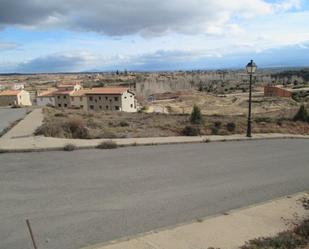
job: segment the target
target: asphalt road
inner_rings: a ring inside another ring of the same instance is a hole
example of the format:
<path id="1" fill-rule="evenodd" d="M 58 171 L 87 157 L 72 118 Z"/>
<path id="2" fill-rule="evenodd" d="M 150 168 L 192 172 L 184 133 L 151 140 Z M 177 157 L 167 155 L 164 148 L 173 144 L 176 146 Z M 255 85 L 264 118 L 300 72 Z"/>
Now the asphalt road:
<path id="1" fill-rule="evenodd" d="M 280 140 L 254 141 L 138 147 L 121 148 L 114 150 L 86 150 L 70 152 L 51 152 L 20 154 L 0 154 L 0 249 L 32 249 L 26 226 L 25 219 L 30 219 L 40 249 L 75 249 L 85 246 L 184 222 L 188 222 L 200 217 L 216 214 L 240 207 L 309 189 L 309 140 Z"/>
<path id="2" fill-rule="evenodd" d="M 9 108 L 0 108 L 0 134 L 2 130 L 6 128 L 13 122 L 24 117 L 26 115 L 27 109 L 21 108 L 17 108 L 13 109 Z"/>

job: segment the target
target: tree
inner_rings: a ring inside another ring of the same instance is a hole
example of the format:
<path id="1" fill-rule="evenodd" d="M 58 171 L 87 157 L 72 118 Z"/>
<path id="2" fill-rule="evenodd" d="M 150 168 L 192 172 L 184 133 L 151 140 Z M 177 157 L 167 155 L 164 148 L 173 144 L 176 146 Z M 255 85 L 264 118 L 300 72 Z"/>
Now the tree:
<path id="1" fill-rule="evenodd" d="M 301 105 L 293 120 L 296 121 L 302 121 L 306 122 L 305 121 L 309 122 L 309 116 L 306 109 L 304 105 Z"/>
<path id="2" fill-rule="evenodd" d="M 190 122 L 193 124 L 200 124 L 204 121 L 203 120 L 202 114 L 200 108 L 196 105 L 194 105 L 193 108 L 190 119 Z"/>

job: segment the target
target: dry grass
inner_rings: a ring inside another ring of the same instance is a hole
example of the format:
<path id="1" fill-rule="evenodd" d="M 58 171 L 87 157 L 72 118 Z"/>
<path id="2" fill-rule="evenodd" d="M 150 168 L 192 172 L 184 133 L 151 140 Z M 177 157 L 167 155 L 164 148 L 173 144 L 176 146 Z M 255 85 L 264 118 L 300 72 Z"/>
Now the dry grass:
<path id="1" fill-rule="evenodd" d="M 149 103 L 149 108 L 152 110 L 163 110 L 164 107 L 165 112 L 174 113 L 185 113 L 189 114 L 192 110 L 192 106 L 195 104 L 200 107 L 204 115 L 232 115 L 243 115 L 247 114 L 248 104 L 248 98 L 247 94 L 243 95 L 227 95 L 222 97 L 199 92 L 192 92 L 181 96 L 177 99 L 173 100 L 160 101 L 151 103 Z M 299 106 L 299 104 L 293 100 L 288 98 L 260 97 L 255 96 L 253 99 L 253 113 L 258 114 L 276 112 L 291 110 L 291 112 L 295 113 Z"/>
<path id="2" fill-rule="evenodd" d="M 136 113 L 106 112 L 86 112 L 82 110 L 59 110 L 45 107 L 44 112 L 45 117 L 44 123 L 38 130 L 36 134 L 42 134 L 46 136 L 69 138 L 83 138 L 87 139 L 100 138 L 120 138 L 143 137 L 153 137 L 176 136 L 183 135 L 184 128 L 191 125 L 190 120 L 190 115 L 184 114 L 174 114 Z M 242 115 L 236 116 L 208 115 L 204 115 L 203 120 L 203 124 L 198 125 L 199 135 L 205 135 L 216 134 L 220 135 L 239 134 L 245 133 L 247 124 L 246 116 Z M 265 115 L 254 116 L 253 129 L 253 133 L 279 133 L 302 134 L 309 134 L 309 125 L 305 122 L 295 122 L 288 119 L 281 115 L 275 115 L 275 112 L 271 116 Z"/>

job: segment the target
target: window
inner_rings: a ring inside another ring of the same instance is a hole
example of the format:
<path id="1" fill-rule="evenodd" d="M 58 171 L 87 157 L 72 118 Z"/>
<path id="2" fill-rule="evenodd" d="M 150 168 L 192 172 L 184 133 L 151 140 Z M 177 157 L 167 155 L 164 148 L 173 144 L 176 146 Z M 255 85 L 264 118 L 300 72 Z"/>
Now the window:
<path id="1" fill-rule="evenodd" d="M 81 105 L 80 104 L 80 108 L 83 108 L 85 106 Z"/>
<path id="2" fill-rule="evenodd" d="M 106 106 L 107 111 L 109 108 L 109 106 Z"/>
<path id="3" fill-rule="evenodd" d="M 64 107 L 67 107 L 67 104 L 64 104 Z"/>
<path id="4" fill-rule="evenodd" d="M 119 106 L 115 106 L 115 110 L 120 110 L 120 107 Z"/>
<path id="5" fill-rule="evenodd" d="M 57 96 L 58 99 L 60 99 L 60 96 Z"/>
<path id="6" fill-rule="evenodd" d="M 101 100 L 101 96 L 99 96 L 99 100 Z"/>
<path id="7" fill-rule="evenodd" d="M 94 106 L 92 105 L 90 105 L 90 109 L 93 110 L 94 110 Z"/>
<path id="8" fill-rule="evenodd" d="M 124 98 L 127 99 L 126 95 Z"/>
<path id="9" fill-rule="evenodd" d="M 61 104 L 58 104 L 58 107 L 61 107 Z"/>
<path id="10" fill-rule="evenodd" d="M 130 107 L 133 108 L 133 104 L 131 104 Z"/>
<path id="11" fill-rule="evenodd" d="M 89 100 L 92 101 L 93 99 L 93 97 L 89 97 Z"/>
<path id="12" fill-rule="evenodd" d="M 108 100 L 108 97 L 105 97 L 106 100 Z"/>
<path id="13" fill-rule="evenodd" d="M 102 106 L 99 106 L 100 111 L 102 108 Z"/>
<path id="14" fill-rule="evenodd" d="M 97 99 L 95 99 L 95 103 L 97 103 Z"/>
<path id="15" fill-rule="evenodd" d="M 134 96 L 130 95 L 131 98 Z"/>
<path id="16" fill-rule="evenodd" d="M 114 100 L 117 101 L 118 101 L 118 97 L 114 97 Z"/>
<path id="17" fill-rule="evenodd" d="M 66 96 L 64 94 L 63 98 L 66 99 Z"/>

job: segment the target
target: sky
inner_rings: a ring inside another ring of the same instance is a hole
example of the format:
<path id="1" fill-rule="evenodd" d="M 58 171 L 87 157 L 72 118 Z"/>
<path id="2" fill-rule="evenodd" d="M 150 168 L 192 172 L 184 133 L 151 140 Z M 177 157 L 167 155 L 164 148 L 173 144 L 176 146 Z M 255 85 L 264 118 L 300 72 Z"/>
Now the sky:
<path id="1" fill-rule="evenodd" d="M 122 70 L 147 71 L 241 68 L 251 59 L 255 60 L 259 67 L 302 67 L 309 66 L 309 0 L 116 0 L 0 0 L 0 73 L 40 73 L 100 71 Z"/>

